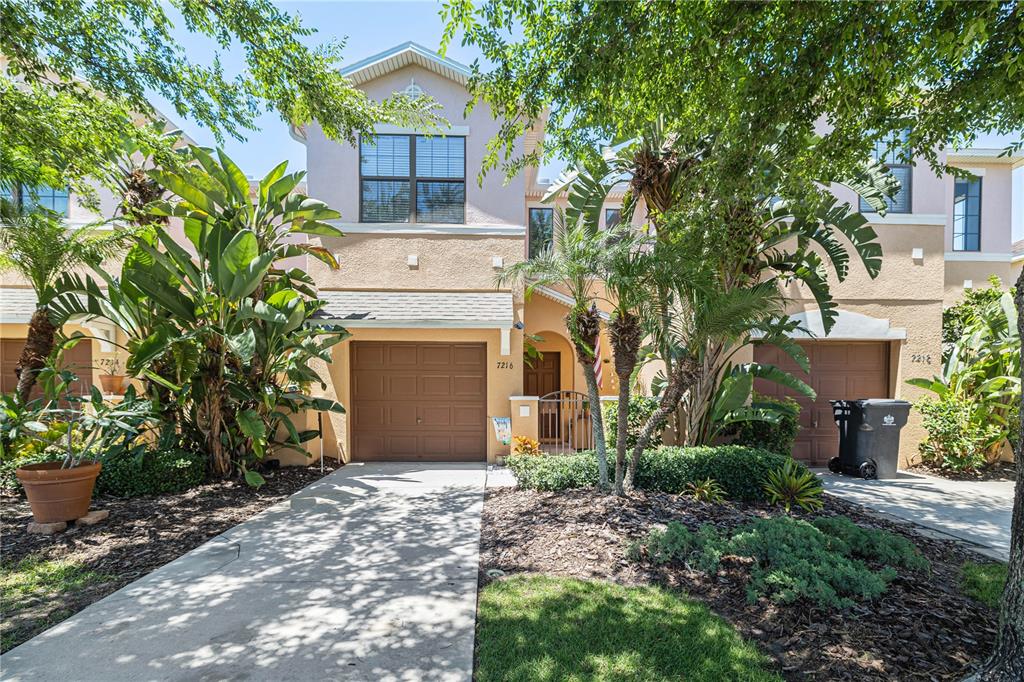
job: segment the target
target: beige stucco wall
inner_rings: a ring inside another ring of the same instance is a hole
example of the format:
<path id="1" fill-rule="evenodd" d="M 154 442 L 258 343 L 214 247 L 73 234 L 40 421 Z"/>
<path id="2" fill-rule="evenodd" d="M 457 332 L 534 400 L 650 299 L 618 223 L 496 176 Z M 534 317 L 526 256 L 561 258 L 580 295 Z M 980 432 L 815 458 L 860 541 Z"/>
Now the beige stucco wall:
<path id="1" fill-rule="evenodd" d="M 962 298 L 964 291 L 964 283 L 969 279 L 972 283 L 972 287 L 976 289 L 989 287 L 989 277 L 994 276 L 999 278 L 1003 286 L 1012 286 L 1019 271 L 1019 266 L 1015 274 L 1010 262 L 974 261 L 947 261 L 945 269 L 944 304 L 950 307 Z"/>
<path id="2" fill-rule="evenodd" d="M 379 100 L 406 89 L 412 80 L 440 105 L 439 115 L 453 126 L 468 126 L 470 132 L 466 136 L 466 224 L 504 224 L 521 226 L 525 224 L 525 182 L 521 174 L 506 182 L 500 169 L 490 173 L 479 183 L 477 177 L 489 140 L 499 131 L 500 123 L 494 120 L 487 104 L 478 104 L 468 116 L 464 116 L 466 104 L 470 98 L 465 88 L 459 84 L 416 65 L 410 65 L 360 86 L 371 97 Z M 359 222 L 359 152 L 357 146 L 328 140 L 319 126 L 314 124 L 308 127 L 306 144 L 309 193 L 342 213 L 342 221 Z M 521 152 L 521 142 L 516 148 L 516 156 Z M 444 128 L 435 132 L 443 135 Z"/>
<path id="3" fill-rule="evenodd" d="M 307 269 L 321 289 L 485 290 L 494 291 L 499 270 L 493 266 L 492 257 L 500 256 L 506 266 L 523 259 L 522 236 L 488 236 L 349 234 L 340 238 L 321 238 L 321 244 L 335 255 L 341 265 L 337 271 L 311 258 Z M 410 267 L 406 261 L 409 255 L 418 255 L 418 266 Z"/>

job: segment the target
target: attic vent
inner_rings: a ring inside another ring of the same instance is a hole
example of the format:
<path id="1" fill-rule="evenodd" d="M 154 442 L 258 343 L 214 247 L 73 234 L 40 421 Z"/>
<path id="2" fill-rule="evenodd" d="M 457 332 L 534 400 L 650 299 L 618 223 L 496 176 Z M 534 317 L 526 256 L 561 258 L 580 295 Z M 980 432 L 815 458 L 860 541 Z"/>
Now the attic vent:
<path id="1" fill-rule="evenodd" d="M 422 96 L 424 93 L 423 89 L 415 83 L 415 79 L 411 77 L 410 84 L 403 90 L 403 94 L 404 94 L 412 98 L 416 98 Z"/>

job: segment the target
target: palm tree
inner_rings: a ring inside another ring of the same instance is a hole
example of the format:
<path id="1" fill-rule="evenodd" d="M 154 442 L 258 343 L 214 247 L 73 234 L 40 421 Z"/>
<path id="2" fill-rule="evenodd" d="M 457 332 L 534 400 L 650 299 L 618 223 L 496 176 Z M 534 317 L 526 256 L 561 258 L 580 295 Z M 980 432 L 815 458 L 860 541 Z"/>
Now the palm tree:
<path id="1" fill-rule="evenodd" d="M 561 210 L 556 210 L 553 245 L 532 259 L 515 263 L 498 274 L 496 281 L 498 286 L 517 284 L 525 286 L 525 294 L 528 298 L 536 287 L 555 284 L 562 285 L 574 302 L 564 321 L 586 381 L 591 409 L 594 442 L 598 457 L 600 486 L 606 490 L 609 484 L 607 456 L 599 393 L 594 369 L 595 353 L 600 326 L 600 316 L 597 308 L 594 287 L 595 280 L 602 276 L 605 260 L 605 236 L 596 230 L 596 224 L 583 220 L 568 222 Z"/>
<path id="2" fill-rule="evenodd" d="M 646 335 L 645 326 L 649 319 L 657 293 L 656 280 L 652 275 L 654 265 L 650 239 L 626 226 L 619 225 L 612 229 L 605 241 L 608 247 L 605 253 L 605 282 L 606 298 L 611 310 L 608 327 L 618 384 L 616 432 L 616 452 L 614 492 L 621 496 L 625 494 L 624 480 L 628 443 L 628 422 L 630 395 L 633 375 L 637 367 L 642 344 Z"/>
<path id="3" fill-rule="evenodd" d="M 0 271 L 13 271 L 25 278 L 33 288 L 39 303 L 30 320 L 26 343 L 16 367 L 18 378 L 16 394 L 23 401 L 27 401 L 39 372 L 53 352 L 58 328 L 52 322 L 45 302 L 52 294 L 51 289 L 58 277 L 80 266 L 93 265 L 98 266 L 104 259 L 121 251 L 127 245 L 128 235 L 125 231 L 99 232 L 89 228 L 69 229 L 57 214 L 44 209 L 21 211 L 9 202 L 3 201 L 0 210 Z"/>

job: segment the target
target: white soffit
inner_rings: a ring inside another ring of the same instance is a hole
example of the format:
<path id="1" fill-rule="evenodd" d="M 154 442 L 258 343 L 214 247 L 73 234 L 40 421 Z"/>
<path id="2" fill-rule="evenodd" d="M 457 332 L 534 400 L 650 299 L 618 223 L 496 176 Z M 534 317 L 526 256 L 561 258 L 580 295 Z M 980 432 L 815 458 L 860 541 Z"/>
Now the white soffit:
<path id="1" fill-rule="evenodd" d="M 560 303 L 571 308 L 573 305 L 573 299 L 569 296 L 556 290 L 545 286 L 535 286 L 532 290 L 533 292 Z M 599 310 L 599 315 L 602 321 L 607 323 L 610 319 L 610 314 Z"/>

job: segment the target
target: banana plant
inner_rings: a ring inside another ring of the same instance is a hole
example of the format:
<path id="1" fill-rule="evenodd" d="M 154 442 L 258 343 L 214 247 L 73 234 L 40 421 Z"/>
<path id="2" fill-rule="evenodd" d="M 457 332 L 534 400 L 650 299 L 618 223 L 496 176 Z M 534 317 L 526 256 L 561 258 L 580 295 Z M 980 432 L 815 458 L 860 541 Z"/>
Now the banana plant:
<path id="1" fill-rule="evenodd" d="M 116 325 L 128 336 L 128 372 L 148 382 L 149 393 L 172 405 L 175 417 L 164 425 L 210 455 L 209 471 L 220 478 L 238 471 L 254 486 L 263 482 L 253 465 L 278 448 L 301 448 L 316 432 L 295 427 L 291 417 L 306 410 L 344 412 L 339 402 L 307 394 L 310 386 L 325 383 L 308 364 L 313 360 L 331 361 L 331 348 L 349 335 L 337 325 L 314 323 L 313 316 L 323 305 L 309 276 L 300 269 L 277 267 L 283 259 L 306 254 L 336 268 L 331 252 L 315 244 L 295 241 L 292 234 L 338 237 L 342 233 L 327 222 L 340 216 L 323 203 L 295 191 L 304 173 L 287 174 L 284 162 L 262 179 L 251 196 L 247 178 L 224 153 L 192 147 L 193 162 L 172 171 L 155 169 L 149 173 L 171 196 L 148 205 L 152 215 L 181 219 L 191 248 L 179 243 L 157 221 L 138 237 L 117 278 L 97 270 L 96 278 L 66 276 L 50 302 L 57 320 L 103 317 Z"/>
<path id="2" fill-rule="evenodd" d="M 965 324 L 960 338 L 952 346 L 945 360 L 940 374 L 929 379 L 912 377 L 906 383 L 931 391 L 941 398 L 952 400 L 969 400 L 977 405 L 977 414 L 979 419 L 999 427 L 998 433 L 988 445 L 988 456 L 990 460 L 997 458 L 1005 442 L 1015 446 L 1021 397 L 1021 343 L 1017 325 L 1018 315 L 1011 293 L 1005 292 L 998 300 L 982 306 Z"/>

